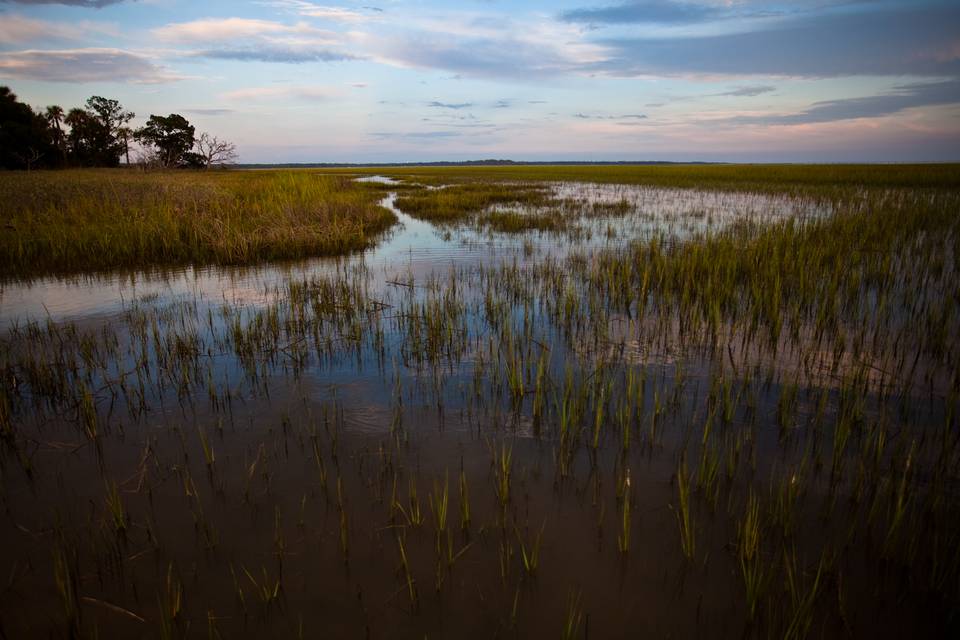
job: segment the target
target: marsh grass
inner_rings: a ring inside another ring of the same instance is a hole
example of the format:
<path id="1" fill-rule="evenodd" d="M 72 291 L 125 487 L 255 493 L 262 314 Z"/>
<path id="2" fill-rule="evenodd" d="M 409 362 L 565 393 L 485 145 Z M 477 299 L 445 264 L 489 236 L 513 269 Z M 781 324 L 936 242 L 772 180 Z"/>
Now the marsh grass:
<path id="1" fill-rule="evenodd" d="M 758 608 L 764 591 L 768 570 L 761 553 L 761 515 L 759 503 L 755 495 L 750 493 L 742 520 L 739 525 L 738 538 L 738 553 L 740 566 L 746 592 L 746 602 L 749 619 L 753 620 L 757 614 Z"/>
<path id="2" fill-rule="evenodd" d="M 561 630 L 561 637 L 565 640 L 574 640 L 579 636 L 580 630 L 583 620 L 583 613 L 581 601 L 583 594 L 579 591 L 575 592 L 571 591 L 568 595 L 566 612 L 564 618 Z"/>
<path id="3" fill-rule="evenodd" d="M 525 166 L 369 168 L 364 173 L 388 175 L 406 181 L 433 185 L 468 184 L 509 181 L 532 182 L 586 182 L 722 190 L 806 193 L 829 190 L 918 188 L 952 190 L 960 189 L 960 164 L 878 165 L 837 164 L 831 165 L 745 164 L 679 165 L 596 165 L 592 166 L 562 165 L 533 165 Z M 358 174 L 357 169 L 327 170 L 333 173 Z"/>
<path id="4" fill-rule="evenodd" d="M 396 220 L 394 214 L 378 206 L 383 188 L 362 187 L 347 178 L 292 171 L 178 172 L 144 173 L 121 170 L 80 170 L 55 172 L 0 173 L 0 195 L 4 233 L 0 234 L 0 275 L 17 276 L 177 264 L 246 264 L 265 260 L 339 254 L 366 248 Z"/>
<path id="5" fill-rule="evenodd" d="M 680 534 L 680 546 L 684 556 L 689 560 L 693 560 L 696 552 L 695 522 L 691 510 L 690 478 L 685 460 L 682 460 L 676 473 L 678 492 L 678 500 L 675 512 Z"/>
<path id="6" fill-rule="evenodd" d="M 507 209 L 489 211 L 483 219 L 483 223 L 494 231 L 508 233 L 516 233 L 529 230 L 544 231 L 554 231 L 563 227 L 563 218 L 556 214 L 532 212 L 524 212 Z"/>
<path id="7" fill-rule="evenodd" d="M 455 223 L 466 219 L 494 205 L 517 205 L 536 206 L 549 202 L 550 196 L 546 188 L 536 184 L 514 183 L 473 183 L 453 185 L 440 189 L 401 193 L 394 204 L 403 211 L 417 218 L 437 223 Z M 500 218 L 501 223 L 508 223 L 504 218 Z"/>

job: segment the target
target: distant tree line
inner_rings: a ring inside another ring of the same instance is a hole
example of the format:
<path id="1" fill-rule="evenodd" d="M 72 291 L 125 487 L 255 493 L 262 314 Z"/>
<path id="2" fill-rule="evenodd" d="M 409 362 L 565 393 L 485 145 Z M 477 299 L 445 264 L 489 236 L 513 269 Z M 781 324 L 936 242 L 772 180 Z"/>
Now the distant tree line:
<path id="1" fill-rule="evenodd" d="M 151 115 L 145 126 L 135 130 L 128 125 L 136 114 L 125 110 L 117 100 L 96 96 L 89 98 L 83 108 L 74 108 L 66 112 L 60 106 L 50 105 L 41 113 L 19 100 L 9 87 L 0 86 L 0 169 L 23 169 L 73 167 L 117 167 L 123 161 L 131 165 L 131 143 L 140 145 L 133 163 L 147 166 L 201 168 L 235 163 L 237 157 L 235 145 L 206 133 L 196 134 L 195 127 L 179 114 L 165 116 Z"/>

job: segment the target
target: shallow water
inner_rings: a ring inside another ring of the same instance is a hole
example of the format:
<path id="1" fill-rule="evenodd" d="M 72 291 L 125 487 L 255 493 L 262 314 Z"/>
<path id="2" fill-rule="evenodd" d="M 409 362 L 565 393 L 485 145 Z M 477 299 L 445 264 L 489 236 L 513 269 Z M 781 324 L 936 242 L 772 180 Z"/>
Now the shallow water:
<path id="1" fill-rule="evenodd" d="M 861 384 L 842 367 L 814 376 L 805 353 L 744 339 L 747 328 L 732 328 L 725 349 L 711 348 L 707 337 L 687 335 L 678 320 L 608 308 L 578 276 L 603 253 L 655 235 L 683 242 L 733 224 L 829 215 L 828 205 L 783 197 L 560 183 L 550 188 L 584 227 L 574 238 L 565 233 L 500 234 L 467 225 L 440 228 L 394 209 L 392 194 L 383 201 L 399 221 L 372 249 L 355 255 L 239 268 L 189 268 L 5 284 L 0 299 L 3 387 L 18 434 L 3 458 L 0 574 L 11 577 L 0 599 L 0 632 L 15 637 L 82 635 L 224 637 L 552 637 L 572 627 L 571 637 L 762 637 L 778 635 L 806 610 L 788 604 L 778 567 L 789 564 L 788 539 L 798 568 L 794 585 L 817 593 L 822 548 L 850 548 L 811 613 L 817 635 L 935 635 L 945 628 L 944 603 L 901 591 L 896 580 L 878 581 L 871 536 L 850 541 L 843 526 L 824 527 L 827 518 L 846 520 L 852 481 L 835 488 L 821 467 L 835 465 L 821 435 L 848 407 L 844 385 Z M 787 499 L 792 520 L 769 525 L 763 556 L 778 570 L 760 615 L 748 617 L 737 552 L 742 509 L 755 490 L 770 504 Z M 695 551 L 688 558 L 680 542 L 679 474 L 695 477 Z M 887 416 L 886 379 L 864 382 L 862 416 Z M 911 428 L 932 430 L 944 421 L 944 406 L 931 401 L 907 410 Z M 593 215 L 594 205 L 627 202 L 615 215 Z M 563 322 L 565 300 L 577 310 Z"/>
<path id="2" fill-rule="evenodd" d="M 136 300 L 148 300 L 160 304 L 189 298 L 210 305 L 226 302 L 257 305 L 268 301 L 263 292 L 291 279 L 327 274 L 363 264 L 381 283 L 411 274 L 419 281 L 433 274 L 476 265 L 495 266 L 505 261 L 539 259 L 545 256 L 561 258 L 570 252 L 621 246 L 656 233 L 669 237 L 687 237 L 696 233 L 716 232 L 737 221 L 766 221 L 789 217 L 823 216 L 830 211 L 824 204 L 759 194 L 725 193 L 578 183 L 560 183 L 550 186 L 555 198 L 577 202 L 576 207 L 589 209 L 592 205 L 629 202 L 629 214 L 593 217 L 574 244 L 563 234 L 534 232 L 522 234 L 492 233 L 465 226 L 445 229 L 407 215 L 394 206 L 395 194 L 391 194 L 381 203 L 398 217 L 398 222 L 373 248 L 345 258 L 319 258 L 245 267 L 187 267 L 63 277 L 46 277 L 25 282 L 0 282 L 0 328 L 28 320 L 79 321 L 107 321 Z M 357 181 L 396 184 L 397 180 L 381 176 L 366 176 Z M 608 226 L 616 231 L 611 238 L 603 233 Z"/>

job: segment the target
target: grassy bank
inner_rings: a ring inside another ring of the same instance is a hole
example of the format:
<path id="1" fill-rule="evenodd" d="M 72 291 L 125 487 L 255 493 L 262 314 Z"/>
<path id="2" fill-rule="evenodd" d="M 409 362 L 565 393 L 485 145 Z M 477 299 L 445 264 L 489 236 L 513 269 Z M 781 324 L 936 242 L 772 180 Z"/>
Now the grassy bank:
<path id="1" fill-rule="evenodd" d="M 864 189 L 917 189 L 952 192 L 960 188 L 960 165 L 704 165 L 616 166 L 543 166 L 421 167 L 192 173 L 187 172 L 145 173 L 118 170 L 0 173 L 0 225 L 0 276 L 13 277 L 174 264 L 244 264 L 266 260 L 340 254 L 363 248 L 394 221 L 393 215 L 377 205 L 385 186 L 353 183 L 352 177 L 361 174 L 384 174 L 405 180 L 397 206 L 414 216 L 435 222 L 456 221 L 496 204 L 545 205 L 550 196 L 537 183 L 563 181 L 798 194 L 821 197 L 839 197 Z M 412 183 L 450 186 L 439 190 L 418 190 Z"/>
<path id="2" fill-rule="evenodd" d="M 868 188 L 960 189 L 960 164 L 839 165 L 738 165 L 556 165 L 463 167 L 403 167 L 325 170 L 323 172 L 356 174 L 362 173 L 387 175 L 432 184 L 485 181 L 573 181 L 615 184 L 639 184 L 652 186 L 728 190 L 750 190 L 770 192 L 801 192 L 811 195 L 815 192 Z"/>
<path id="3" fill-rule="evenodd" d="M 344 176 L 324 176 L 311 172 L 182 172 L 144 173 L 116 170 L 0 173 L 0 196 L 3 232 L 0 236 L 0 274 L 16 276 L 181 263 L 212 263 L 243 264 L 262 260 L 338 254 L 367 247 L 375 236 L 395 222 L 392 213 L 378 206 L 380 192 L 356 184 Z"/>

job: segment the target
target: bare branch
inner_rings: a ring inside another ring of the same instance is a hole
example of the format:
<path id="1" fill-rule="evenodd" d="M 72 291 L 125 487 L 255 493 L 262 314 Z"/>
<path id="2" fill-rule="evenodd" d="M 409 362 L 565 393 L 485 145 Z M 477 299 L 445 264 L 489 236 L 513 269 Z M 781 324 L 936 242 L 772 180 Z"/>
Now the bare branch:
<path id="1" fill-rule="evenodd" d="M 197 153 L 203 158 L 207 170 L 214 165 L 225 165 L 234 163 L 238 157 L 234 143 L 220 139 L 207 133 L 201 133 L 196 142 Z"/>

